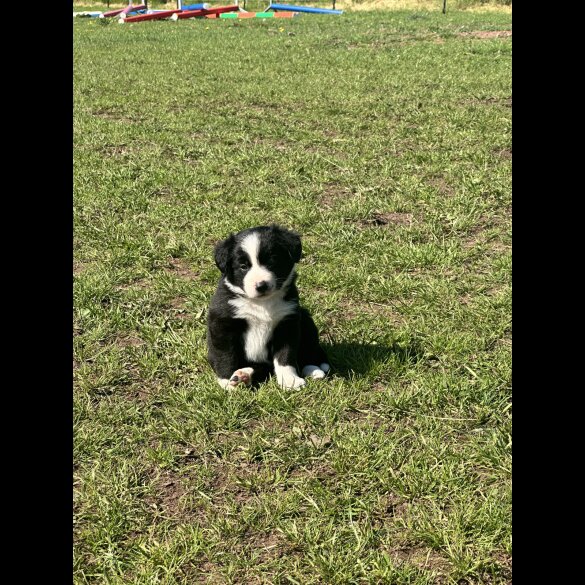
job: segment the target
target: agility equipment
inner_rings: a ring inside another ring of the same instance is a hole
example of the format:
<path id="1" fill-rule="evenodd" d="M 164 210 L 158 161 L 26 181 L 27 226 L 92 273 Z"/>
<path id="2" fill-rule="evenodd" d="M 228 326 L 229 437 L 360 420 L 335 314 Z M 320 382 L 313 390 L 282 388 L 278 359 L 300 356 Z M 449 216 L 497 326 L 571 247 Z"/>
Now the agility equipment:
<path id="1" fill-rule="evenodd" d="M 136 6 L 129 4 L 119 15 L 119 19 L 124 19 L 128 18 L 130 14 L 136 14 L 136 15 L 145 11 L 147 7 L 144 3 Z"/>
<path id="2" fill-rule="evenodd" d="M 247 12 L 242 12 L 240 13 L 230 13 L 220 14 L 219 18 L 223 19 L 227 19 L 232 18 L 230 19 L 245 18 L 274 18 L 276 13 L 270 12 L 261 12 L 257 13 Z"/>
<path id="3" fill-rule="evenodd" d="M 212 6 L 208 3 L 200 3 L 198 4 L 186 5 L 182 5 L 179 7 L 183 10 L 197 10 L 208 9 Z"/>
<path id="4" fill-rule="evenodd" d="M 191 11 L 185 11 L 179 12 L 171 16 L 171 20 L 177 20 L 182 19 L 199 17 L 216 18 L 221 14 L 232 12 L 237 12 L 239 9 L 238 5 L 229 5 L 231 6 L 226 6 L 208 9 L 197 10 Z"/>
<path id="5" fill-rule="evenodd" d="M 105 18 L 109 17 L 118 16 L 121 18 L 126 18 L 128 14 L 133 13 L 131 12 L 136 12 L 147 9 L 146 4 L 142 4 L 134 6 L 130 2 L 126 8 L 120 9 L 105 12 L 100 16 Z"/>
<path id="6" fill-rule="evenodd" d="M 109 12 L 104 12 L 102 15 L 103 18 L 112 17 L 118 15 L 123 12 L 124 9 L 116 9 L 118 10 L 107 11 Z"/>
<path id="7" fill-rule="evenodd" d="M 145 5 L 134 6 L 129 6 L 125 9 L 118 11 L 112 11 L 119 15 L 119 23 L 128 23 L 169 19 L 175 21 L 180 19 L 197 18 L 203 17 L 208 18 L 220 18 L 224 19 L 245 18 L 292 18 L 298 15 L 300 10 L 296 10 L 297 7 L 289 6 L 290 10 L 284 11 L 247 12 L 241 11 L 238 5 L 221 6 L 214 8 L 203 8 L 210 5 L 203 3 L 184 6 L 173 10 L 148 10 L 144 11 Z M 270 9 L 282 5 L 270 5 Z"/>
<path id="8" fill-rule="evenodd" d="M 339 15 L 343 14 L 343 10 L 337 10 L 317 8 L 313 7 L 302 6 L 298 6 L 282 4 L 270 4 L 267 10 L 284 11 L 289 11 L 310 13 L 321 14 L 328 14 Z"/>
<path id="9" fill-rule="evenodd" d="M 151 20 L 159 20 L 168 18 L 182 11 L 178 10 L 167 10 L 165 11 L 157 12 L 149 14 L 141 14 L 136 16 L 132 16 L 124 18 L 120 18 L 119 23 L 126 23 L 139 22 Z"/>
<path id="10" fill-rule="evenodd" d="M 298 13 L 290 12 L 240 12 L 236 13 L 223 14 L 219 18 L 284 18 L 292 18 L 298 15 Z"/>

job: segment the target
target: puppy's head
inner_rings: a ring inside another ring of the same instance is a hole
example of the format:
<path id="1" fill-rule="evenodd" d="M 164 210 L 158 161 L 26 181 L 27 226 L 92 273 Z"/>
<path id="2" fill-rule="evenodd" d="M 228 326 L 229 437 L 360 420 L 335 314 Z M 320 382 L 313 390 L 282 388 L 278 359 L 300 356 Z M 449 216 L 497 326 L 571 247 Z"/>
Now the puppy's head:
<path id="1" fill-rule="evenodd" d="M 232 235 L 215 246 L 215 262 L 225 279 L 227 287 L 237 294 L 256 299 L 267 298 L 291 284 L 294 275 L 294 265 L 301 259 L 301 238 L 295 233 L 275 225 L 252 228 Z"/>

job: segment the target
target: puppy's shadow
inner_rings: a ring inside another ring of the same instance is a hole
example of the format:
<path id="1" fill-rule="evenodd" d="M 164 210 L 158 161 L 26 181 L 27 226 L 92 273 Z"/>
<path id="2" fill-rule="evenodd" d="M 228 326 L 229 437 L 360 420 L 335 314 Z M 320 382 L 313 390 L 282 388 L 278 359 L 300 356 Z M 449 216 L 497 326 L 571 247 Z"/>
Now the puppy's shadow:
<path id="1" fill-rule="evenodd" d="M 333 372 L 345 378 L 355 375 L 363 376 L 380 366 L 388 364 L 394 367 L 407 367 L 427 357 L 420 343 L 413 341 L 406 343 L 395 342 L 391 343 L 368 343 L 349 341 L 340 342 L 322 343 L 322 347 L 327 353 Z"/>

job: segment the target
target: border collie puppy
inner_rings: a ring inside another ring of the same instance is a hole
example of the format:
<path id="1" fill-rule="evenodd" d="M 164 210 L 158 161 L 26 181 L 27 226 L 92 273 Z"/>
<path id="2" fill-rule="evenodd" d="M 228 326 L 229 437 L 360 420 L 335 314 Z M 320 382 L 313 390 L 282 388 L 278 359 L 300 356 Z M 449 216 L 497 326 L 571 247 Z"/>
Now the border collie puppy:
<path id="1" fill-rule="evenodd" d="M 277 226 L 273 225 L 251 228 L 232 235 L 215 246 L 215 261 L 222 275 L 209 307 L 207 325 L 208 359 L 222 387 L 227 388 L 242 384 L 246 385 L 266 380 L 272 372 L 283 388 L 297 388 L 305 384 L 304 377 L 323 378 L 330 368 L 324 351 L 319 344 L 317 327 L 308 312 L 300 307 L 296 279 L 295 264 L 301 259 L 301 240 L 297 234 Z"/>

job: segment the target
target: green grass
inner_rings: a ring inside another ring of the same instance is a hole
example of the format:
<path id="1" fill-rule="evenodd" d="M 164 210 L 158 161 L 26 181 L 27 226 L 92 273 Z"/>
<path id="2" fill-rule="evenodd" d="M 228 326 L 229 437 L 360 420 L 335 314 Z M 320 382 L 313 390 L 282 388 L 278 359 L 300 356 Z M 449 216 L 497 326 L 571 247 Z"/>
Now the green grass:
<path id="1" fill-rule="evenodd" d="M 180 21 L 118 26 L 115 22 L 80 19 L 74 21 L 74 582 L 119 584 L 266 583 L 410 583 L 511 583 L 511 36 L 477 38 L 476 31 L 510 31 L 509 13 L 355 12 L 341 17 L 302 17 L 288 21 Z M 333 365 L 333 374 L 298 391 L 283 391 L 272 380 L 258 389 L 221 390 L 205 360 L 205 309 L 219 276 L 212 258 L 212 244 L 232 231 L 269 222 L 280 223 L 303 234 L 304 257 L 299 266 L 301 300 L 313 313 Z"/>

